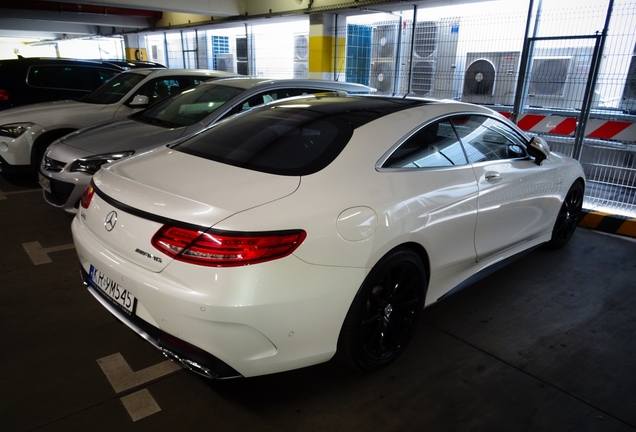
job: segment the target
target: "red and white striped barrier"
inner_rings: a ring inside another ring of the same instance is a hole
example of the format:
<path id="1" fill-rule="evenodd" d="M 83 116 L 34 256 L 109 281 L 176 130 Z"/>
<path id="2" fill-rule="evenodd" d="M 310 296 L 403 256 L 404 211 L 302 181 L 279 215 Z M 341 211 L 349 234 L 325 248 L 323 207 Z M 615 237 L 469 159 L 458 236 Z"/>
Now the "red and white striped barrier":
<path id="1" fill-rule="evenodd" d="M 566 136 L 574 136 L 578 118 L 529 114 L 522 114 L 517 122 L 517 126 L 523 130 L 536 133 Z M 585 131 L 585 137 L 590 138 L 621 141 L 624 142 L 636 142 L 636 123 L 621 121 L 590 119 L 587 123 Z M 510 118 L 512 113 L 506 112 L 501 112 L 505 117 Z"/>

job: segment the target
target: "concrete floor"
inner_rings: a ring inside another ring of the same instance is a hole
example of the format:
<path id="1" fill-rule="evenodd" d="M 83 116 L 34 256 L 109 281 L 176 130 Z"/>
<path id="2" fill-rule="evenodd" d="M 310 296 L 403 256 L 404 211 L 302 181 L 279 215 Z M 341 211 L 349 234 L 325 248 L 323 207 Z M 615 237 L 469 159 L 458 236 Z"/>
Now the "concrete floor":
<path id="1" fill-rule="evenodd" d="M 305 369 L 252 379 L 212 382 L 167 363 L 159 352 L 109 315 L 81 285 L 69 227 L 71 217 L 45 203 L 35 183 L 30 180 L 0 177 L 0 222 L 2 229 L 0 256 L 0 323 L 2 327 L 0 365 L 0 430 L 5 431 L 256 431 L 588 431 L 636 431 L 636 244 L 633 239 L 614 237 L 583 229 L 578 230 L 569 246 L 560 251 L 535 250 L 505 268 L 428 309 L 409 348 L 391 367 L 364 376 L 334 361 Z"/>

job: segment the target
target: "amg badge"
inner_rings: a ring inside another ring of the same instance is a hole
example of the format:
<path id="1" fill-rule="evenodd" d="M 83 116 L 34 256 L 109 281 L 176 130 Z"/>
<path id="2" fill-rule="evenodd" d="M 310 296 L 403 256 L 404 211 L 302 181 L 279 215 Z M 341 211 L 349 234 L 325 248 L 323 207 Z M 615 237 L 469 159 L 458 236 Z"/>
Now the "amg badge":
<path id="1" fill-rule="evenodd" d="M 161 263 L 162 261 L 161 257 L 155 256 L 138 248 L 134 251 L 142 255 L 154 260 L 156 262 Z"/>

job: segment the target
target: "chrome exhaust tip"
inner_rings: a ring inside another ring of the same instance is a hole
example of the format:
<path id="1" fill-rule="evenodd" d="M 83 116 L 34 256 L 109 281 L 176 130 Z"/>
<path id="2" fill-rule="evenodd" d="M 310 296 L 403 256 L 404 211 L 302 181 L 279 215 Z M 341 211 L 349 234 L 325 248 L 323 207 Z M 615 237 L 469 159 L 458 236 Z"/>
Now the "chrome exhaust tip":
<path id="1" fill-rule="evenodd" d="M 177 363 L 181 366 L 190 371 L 209 379 L 215 379 L 219 377 L 219 375 L 193 361 L 186 358 L 182 358 L 173 352 L 164 348 L 161 348 L 163 355 L 171 361 Z"/>

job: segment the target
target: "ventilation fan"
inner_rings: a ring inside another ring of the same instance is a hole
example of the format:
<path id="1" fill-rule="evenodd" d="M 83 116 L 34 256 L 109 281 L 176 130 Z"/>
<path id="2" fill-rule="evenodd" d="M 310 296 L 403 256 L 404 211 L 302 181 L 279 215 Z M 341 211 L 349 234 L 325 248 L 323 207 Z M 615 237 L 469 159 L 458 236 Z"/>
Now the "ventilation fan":
<path id="1" fill-rule="evenodd" d="M 397 34 L 398 28 L 396 25 L 389 24 L 379 26 L 374 29 L 373 37 L 374 49 L 373 57 L 378 58 L 394 58 L 396 49 Z"/>
<path id="2" fill-rule="evenodd" d="M 303 35 L 296 35 L 294 38 L 294 52 L 295 60 L 306 61 L 308 57 L 309 47 L 309 42 L 307 36 Z"/>
<path id="3" fill-rule="evenodd" d="M 433 82 L 435 70 L 435 64 L 432 62 L 416 62 L 413 68 L 413 74 L 411 88 L 412 93 L 421 96 L 425 96 L 430 94 L 433 88 Z"/>
<path id="4" fill-rule="evenodd" d="M 377 62 L 372 65 L 371 72 L 371 87 L 375 87 L 378 93 L 382 93 L 384 94 L 391 93 L 393 85 L 394 75 L 394 71 L 392 62 Z"/>
<path id="5" fill-rule="evenodd" d="M 494 65 L 489 61 L 485 59 L 479 59 L 470 64 L 465 73 L 464 86 L 464 94 L 467 95 L 492 96 L 494 92 L 496 73 Z"/>
<path id="6" fill-rule="evenodd" d="M 427 21 L 423 22 L 417 22 L 415 30 L 415 34 L 414 53 L 421 58 L 427 58 L 432 56 L 437 48 L 438 42 L 438 27 L 436 22 Z"/>
<path id="7" fill-rule="evenodd" d="M 569 65 L 571 59 L 569 58 L 535 58 L 533 61 L 528 93 L 530 96 L 541 95 L 562 97 L 565 92 L 565 86 L 568 76 Z"/>
<path id="8" fill-rule="evenodd" d="M 299 78 L 304 79 L 308 78 L 308 70 L 307 63 L 301 62 L 297 62 L 299 63 L 294 63 L 294 70 L 293 74 L 294 78 Z"/>

